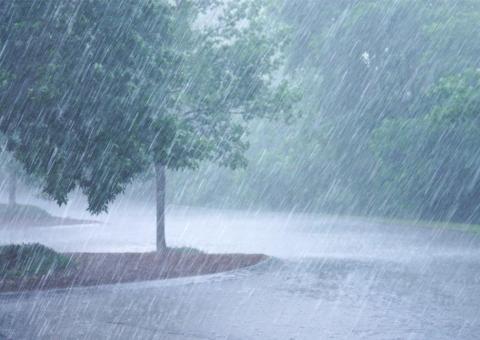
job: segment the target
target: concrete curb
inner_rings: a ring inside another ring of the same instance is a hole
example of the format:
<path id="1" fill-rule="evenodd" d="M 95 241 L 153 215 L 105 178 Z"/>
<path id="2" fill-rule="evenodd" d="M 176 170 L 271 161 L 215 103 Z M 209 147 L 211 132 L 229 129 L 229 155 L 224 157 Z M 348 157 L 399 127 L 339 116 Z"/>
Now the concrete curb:
<path id="1" fill-rule="evenodd" d="M 141 281 L 112 284 L 105 284 L 93 286 L 79 286 L 68 288 L 59 288 L 18 292 L 8 292 L 0 293 L 0 299 L 18 298 L 19 297 L 32 296 L 40 294 L 55 294 L 81 292 L 93 291 L 112 290 L 118 291 L 122 290 L 135 289 L 168 287 L 186 285 L 190 285 L 231 280 L 249 275 L 253 272 L 267 268 L 279 262 L 276 258 L 269 257 L 256 264 L 228 271 L 197 276 L 190 276 L 147 281 Z"/>

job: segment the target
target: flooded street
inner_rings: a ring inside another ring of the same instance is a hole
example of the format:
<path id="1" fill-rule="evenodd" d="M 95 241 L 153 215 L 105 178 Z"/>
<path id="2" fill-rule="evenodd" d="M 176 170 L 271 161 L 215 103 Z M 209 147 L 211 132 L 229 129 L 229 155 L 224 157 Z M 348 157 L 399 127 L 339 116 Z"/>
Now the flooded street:
<path id="1" fill-rule="evenodd" d="M 480 332 L 480 259 L 479 242 L 474 234 L 414 227 L 375 224 L 360 220 L 313 215 L 224 211 L 170 207 L 167 219 L 167 238 L 171 245 L 193 247 L 210 252 L 268 253 L 272 259 L 251 268 L 203 277 L 23 294 L 5 294 L 1 296 L 0 332 L 7 339 L 55 338 L 116 339 L 320 339 L 474 339 Z M 10 242 L 41 242 L 59 250 L 72 251 L 146 251 L 153 249 L 154 231 L 153 211 L 146 209 L 127 211 L 118 205 L 104 220 L 105 224 L 76 227 L 37 228 L 33 230 L 2 230 L 1 239 Z"/>

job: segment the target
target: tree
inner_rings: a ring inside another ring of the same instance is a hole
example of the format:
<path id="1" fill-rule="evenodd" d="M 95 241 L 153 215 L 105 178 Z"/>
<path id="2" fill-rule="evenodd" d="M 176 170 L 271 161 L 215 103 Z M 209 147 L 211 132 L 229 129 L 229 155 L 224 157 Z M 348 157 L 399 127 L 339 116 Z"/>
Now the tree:
<path id="1" fill-rule="evenodd" d="M 2 187 L 6 186 L 8 197 L 8 206 L 13 207 L 17 202 L 16 198 L 17 184 L 17 175 L 16 171 L 18 170 L 13 160 L 6 153 L 0 151 L 0 175 L 2 178 Z"/>
<path id="2" fill-rule="evenodd" d="M 281 17 L 291 26 L 292 44 L 288 51 L 289 71 L 295 74 L 305 94 L 301 103 L 304 114 L 301 120 L 290 126 L 281 127 L 267 123 L 249 138 L 251 146 L 248 156 L 256 161 L 256 167 L 239 175 L 221 171 L 222 179 L 214 169 L 215 178 L 201 183 L 202 191 L 192 185 L 184 195 L 198 204 L 211 204 L 209 199 L 198 196 L 210 191 L 225 191 L 232 197 L 230 205 L 248 207 L 252 200 L 271 209 L 306 209 L 334 213 L 383 215 L 392 213 L 407 213 L 407 208 L 400 209 L 398 199 L 380 178 L 383 163 L 371 148 L 373 133 L 385 120 L 405 118 L 426 114 L 419 106 L 425 104 L 424 92 L 443 77 L 462 72 L 467 68 L 478 68 L 479 46 L 471 43 L 479 32 L 480 2 L 471 0 L 457 1 L 453 7 L 450 1 L 406 0 L 395 1 L 355 0 L 321 1 L 310 0 L 288 0 Z M 239 201 L 237 191 L 244 196 Z"/>
<path id="3" fill-rule="evenodd" d="M 165 247 L 164 221 L 165 175 L 165 168 L 176 170 L 188 168 L 196 169 L 204 159 L 234 169 L 245 165 L 244 151 L 248 148 L 244 138 L 247 128 L 247 123 L 255 117 L 286 118 L 292 113 L 292 105 L 298 97 L 285 82 L 274 79 L 283 59 L 282 49 L 287 41 L 280 39 L 282 31 L 266 29 L 265 3 L 244 1 L 229 4 L 214 19 L 217 24 L 193 30 L 190 23 L 195 21 L 195 17 L 201 8 L 194 7 L 193 2 L 183 1 L 176 10 L 180 18 L 195 16 L 176 34 L 189 44 L 183 44 L 185 57 L 181 69 L 188 83 L 180 79 L 184 88 L 176 106 L 171 111 L 165 110 L 159 124 L 154 130 L 157 136 L 163 136 L 161 141 L 156 140 L 154 154 L 157 189 L 157 250 Z M 242 20 L 246 26 L 240 27 Z"/>
<path id="4" fill-rule="evenodd" d="M 139 136 L 144 126 L 152 96 L 163 82 L 168 41 L 163 33 L 168 27 L 168 7 L 149 1 L 124 1 L 120 3 L 97 0 L 93 1 L 42 1 L 33 3 L 14 1 L 0 5 L 2 20 L 1 39 L 5 49 L 0 62 L 3 78 L 0 100 L 1 115 L 0 128 L 8 139 L 7 148 L 25 167 L 27 172 L 43 178 L 42 190 L 60 204 L 66 202 L 68 193 L 78 186 L 87 196 L 91 212 L 105 211 L 107 205 L 142 168 L 145 161 L 142 153 L 136 152 L 139 142 L 130 136 Z"/>
<path id="5" fill-rule="evenodd" d="M 478 197 L 480 193 L 480 137 L 480 71 L 470 70 L 458 75 L 442 78 L 427 94 L 420 109 L 423 114 L 414 117 L 394 119 L 386 121 L 375 131 L 373 147 L 382 163 L 381 180 L 404 209 L 411 211 L 422 217 L 449 219 L 472 222 L 478 222 L 480 215 Z"/>
<path id="6" fill-rule="evenodd" d="M 3 25 L 0 38 L 9 48 L 9 52 L 1 58 L 0 68 L 4 75 L 0 103 L 2 110 L 0 129 L 8 138 L 8 147 L 29 173 L 41 178 L 44 192 L 61 204 L 66 202 L 68 193 L 78 187 L 88 196 L 89 211 L 96 213 L 106 210 L 109 204 L 134 178 L 153 164 L 156 172 L 157 194 L 157 251 L 166 249 L 164 224 L 165 169 L 197 168 L 201 161 L 211 161 L 234 168 L 245 164 L 243 153 L 247 147 L 245 139 L 246 123 L 254 117 L 280 116 L 290 111 L 293 97 L 287 84 L 275 76 L 281 65 L 283 41 L 274 41 L 278 32 L 263 24 L 265 3 L 242 1 L 219 7 L 215 1 L 210 2 L 177 1 L 175 5 L 154 1 L 125 1 L 120 3 L 100 0 L 86 2 L 40 2 L 28 7 L 22 0 L 0 7 Z M 197 22 L 201 13 L 214 13 L 214 24 L 205 26 Z M 180 27 L 173 28 L 173 17 Z M 18 58 L 24 67 L 16 67 Z"/>
<path id="7" fill-rule="evenodd" d="M 5 186 L 7 191 L 8 199 L 8 204 L 9 208 L 14 208 L 17 204 L 17 188 L 19 183 L 22 182 L 27 184 L 30 186 L 36 186 L 37 184 L 34 178 L 27 176 L 20 163 L 14 159 L 14 157 L 2 147 L 0 147 L 0 175 L 2 178 L 2 187 Z M 3 142 L 2 138 L 0 138 L 0 141 Z"/>

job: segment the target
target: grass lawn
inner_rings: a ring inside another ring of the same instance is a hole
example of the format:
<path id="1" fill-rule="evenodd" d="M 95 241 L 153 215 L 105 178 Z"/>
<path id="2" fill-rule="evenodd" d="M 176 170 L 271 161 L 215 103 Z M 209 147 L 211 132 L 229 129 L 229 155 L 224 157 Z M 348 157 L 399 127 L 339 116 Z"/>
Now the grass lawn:
<path id="1" fill-rule="evenodd" d="M 4 204 L 0 204 L 0 221 L 9 222 L 20 220 L 47 220 L 53 217 L 49 213 L 42 209 L 38 207 L 31 205 L 24 205 L 18 204 L 12 205 Z"/>
<path id="2" fill-rule="evenodd" d="M 0 227 L 10 228 L 29 227 L 34 227 L 41 226 L 39 227 L 62 225 L 76 225 L 97 223 L 94 221 L 86 221 L 69 218 L 58 217 L 50 215 L 48 212 L 36 206 L 30 205 L 16 204 L 14 205 L 0 204 Z"/>
<path id="3" fill-rule="evenodd" d="M 413 227 L 430 228 L 440 229 L 455 230 L 476 233 L 480 233 L 480 224 L 455 223 L 455 222 L 430 221 L 422 220 L 414 220 L 402 219 L 374 217 L 370 218 L 366 217 L 359 217 L 359 219 L 362 219 L 368 222 L 375 223 L 399 225 L 409 226 Z"/>

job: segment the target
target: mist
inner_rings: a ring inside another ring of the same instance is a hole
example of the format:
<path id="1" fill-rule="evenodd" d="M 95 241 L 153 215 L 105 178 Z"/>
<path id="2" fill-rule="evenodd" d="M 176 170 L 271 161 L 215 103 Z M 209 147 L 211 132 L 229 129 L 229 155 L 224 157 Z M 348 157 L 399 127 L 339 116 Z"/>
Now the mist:
<path id="1" fill-rule="evenodd" d="M 475 0 L 322 1 L 306 0 L 217 1 L 107 0 L 15 0 L 0 4 L 0 295 L 0 339 L 474 339 L 480 334 L 480 59 L 480 3 Z"/>

